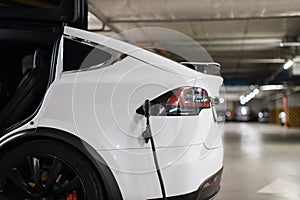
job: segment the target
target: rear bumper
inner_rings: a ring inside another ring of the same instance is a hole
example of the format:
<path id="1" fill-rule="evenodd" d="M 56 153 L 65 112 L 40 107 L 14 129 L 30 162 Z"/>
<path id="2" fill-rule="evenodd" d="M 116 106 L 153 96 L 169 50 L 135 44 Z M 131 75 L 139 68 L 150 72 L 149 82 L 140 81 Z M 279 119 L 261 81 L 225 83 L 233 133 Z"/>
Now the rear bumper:
<path id="1" fill-rule="evenodd" d="M 186 194 L 177 196 L 166 197 L 170 200 L 210 200 L 215 198 L 220 189 L 220 184 L 222 175 L 223 167 L 222 169 L 204 181 L 201 185 L 198 190 L 191 193 Z M 159 198 L 157 199 L 150 199 L 153 200 L 160 200 L 163 198 Z"/>

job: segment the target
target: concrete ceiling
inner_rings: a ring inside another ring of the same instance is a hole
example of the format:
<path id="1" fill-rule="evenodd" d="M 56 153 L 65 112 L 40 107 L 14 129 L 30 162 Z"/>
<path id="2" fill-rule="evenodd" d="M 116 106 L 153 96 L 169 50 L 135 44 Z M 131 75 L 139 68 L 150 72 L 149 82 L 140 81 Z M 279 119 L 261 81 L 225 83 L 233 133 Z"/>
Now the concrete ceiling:
<path id="1" fill-rule="evenodd" d="M 89 10 L 105 24 L 110 29 L 116 33 L 135 28 L 146 27 L 160 27 L 175 30 L 185 34 L 197 41 L 206 49 L 215 61 L 221 63 L 222 67 L 222 74 L 227 85 L 261 85 L 271 83 L 279 83 L 300 84 L 299 76 L 292 76 L 291 70 L 282 70 L 282 66 L 286 60 L 294 58 L 299 62 L 300 52 L 300 0 L 254 0 L 250 1 L 236 0 L 153 0 L 89 0 Z"/>

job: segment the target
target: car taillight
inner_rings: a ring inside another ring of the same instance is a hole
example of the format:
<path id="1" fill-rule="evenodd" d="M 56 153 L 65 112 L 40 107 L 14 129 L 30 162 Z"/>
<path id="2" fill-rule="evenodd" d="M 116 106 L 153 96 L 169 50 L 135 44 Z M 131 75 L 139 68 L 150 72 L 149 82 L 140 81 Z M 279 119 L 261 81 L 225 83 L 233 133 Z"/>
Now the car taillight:
<path id="1" fill-rule="evenodd" d="M 198 115 L 202 109 L 210 108 L 210 102 L 207 91 L 204 89 L 196 87 L 182 87 L 168 92 L 150 101 L 151 105 L 150 114 L 153 116 L 189 116 Z M 144 113 L 143 108 L 141 105 L 136 111 L 137 113 L 143 115 Z"/>

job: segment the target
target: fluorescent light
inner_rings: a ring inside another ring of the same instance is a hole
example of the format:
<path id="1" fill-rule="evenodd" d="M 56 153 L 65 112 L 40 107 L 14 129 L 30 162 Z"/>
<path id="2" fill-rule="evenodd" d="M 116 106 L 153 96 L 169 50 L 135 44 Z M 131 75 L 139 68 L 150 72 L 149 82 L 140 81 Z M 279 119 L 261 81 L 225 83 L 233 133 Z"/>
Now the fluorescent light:
<path id="1" fill-rule="evenodd" d="M 253 92 L 252 91 L 249 95 L 250 99 L 253 99 L 255 97 L 255 93 Z"/>
<path id="2" fill-rule="evenodd" d="M 300 45 L 300 43 L 298 42 L 280 42 L 279 45 L 281 47 L 299 47 Z"/>
<path id="3" fill-rule="evenodd" d="M 261 90 L 265 91 L 274 90 L 279 90 L 283 89 L 283 85 L 263 85 L 265 86 L 261 86 L 260 89 Z"/>
<path id="4" fill-rule="evenodd" d="M 247 95 L 246 96 L 242 95 L 240 97 L 240 104 L 244 105 L 245 104 L 255 97 L 260 91 L 258 88 L 255 88 L 254 90 Z"/>
<path id="5" fill-rule="evenodd" d="M 240 104 L 243 105 L 247 102 L 244 100 L 240 100 Z"/>
<path id="6" fill-rule="evenodd" d="M 290 60 L 289 60 L 283 65 L 284 70 L 285 69 L 289 69 L 292 65 L 293 67 L 294 61 Z"/>
<path id="7" fill-rule="evenodd" d="M 259 94 L 260 90 L 259 92 L 259 88 L 258 90 L 257 88 L 253 90 L 253 92 L 255 95 Z"/>

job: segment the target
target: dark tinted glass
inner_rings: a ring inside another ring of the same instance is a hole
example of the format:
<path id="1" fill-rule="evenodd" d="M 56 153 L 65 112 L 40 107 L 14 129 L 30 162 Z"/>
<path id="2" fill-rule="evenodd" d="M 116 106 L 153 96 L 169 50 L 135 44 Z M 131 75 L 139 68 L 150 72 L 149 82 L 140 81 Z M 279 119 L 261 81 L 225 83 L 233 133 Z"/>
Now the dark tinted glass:
<path id="1" fill-rule="evenodd" d="M 28 1 L 20 0 L 0 0 L 0 7 L 5 8 L 57 8 L 60 4 L 61 0 L 32 0 Z"/>
<path id="2" fill-rule="evenodd" d="M 84 0 L 0 0 L 0 20 L 6 23 L 19 21 L 24 22 L 42 22 L 61 23 L 63 22 L 68 23 L 69 26 L 80 27 L 84 28 L 87 18 L 87 9 L 85 9 L 85 5 Z"/>
<path id="3" fill-rule="evenodd" d="M 101 67 L 101 63 L 102 64 L 111 59 L 112 55 L 110 53 L 95 47 L 76 41 L 68 39 L 65 39 L 64 42 L 63 66 L 63 71 L 68 71 L 81 70 L 88 69 L 92 67 Z"/>

